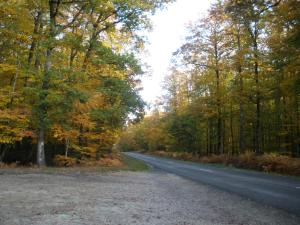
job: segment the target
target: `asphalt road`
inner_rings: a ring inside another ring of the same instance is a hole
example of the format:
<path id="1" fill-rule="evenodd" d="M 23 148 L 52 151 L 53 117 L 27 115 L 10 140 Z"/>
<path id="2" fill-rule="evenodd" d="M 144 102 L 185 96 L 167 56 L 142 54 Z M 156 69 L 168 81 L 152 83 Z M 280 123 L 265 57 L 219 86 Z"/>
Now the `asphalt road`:
<path id="1" fill-rule="evenodd" d="M 275 175 L 270 175 L 258 172 L 221 167 L 210 165 L 188 162 L 177 160 L 151 156 L 132 152 L 124 153 L 124 154 L 143 161 L 150 165 L 154 168 L 178 175 L 188 179 L 215 187 L 250 199 L 268 205 L 284 210 L 295 215 L 300 216 L 300 179 L 290 177 Z"/>

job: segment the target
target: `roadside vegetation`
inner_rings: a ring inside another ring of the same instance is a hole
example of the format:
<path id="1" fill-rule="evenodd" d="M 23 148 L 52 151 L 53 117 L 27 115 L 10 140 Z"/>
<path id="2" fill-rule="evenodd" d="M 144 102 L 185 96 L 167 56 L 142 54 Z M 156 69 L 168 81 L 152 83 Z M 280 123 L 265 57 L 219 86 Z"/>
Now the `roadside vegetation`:
<path id="1" fill-rule="evenodd" d="M 117 0 L 92 0 L 88 1 L 56 0 L 41 1 L 31 0 L 1 1 L 0 9 L 0 165 L 10 164 L 14 166 L 27 165 L 72 167 L 101 165 L 117 167 L 121 160 L 118 151 L 133 150 L 163 154 L 177 158 L 185 158 L 211 162 L 218 162 L 239 167 L 299 175 L 300 139 L 300 76 L 299 72 L 300 58 L 300 2 L 296 0 L 270 0 L 248 1 L 220 0 L 213 3 L 206 16 L 188 26 L 189 34 L 184 43 L 173 55 L 173 59 L 164 83 L 165 93 L 157 102 L 152 113 L 143 119 L 145 103 L 139 95 L 140 77 L 144 72 L 137 56 L 143 49 L 144 39 L 140 31 L 150 28 L 149 15 L 174 0 Z M 139 167 L 138 163 L 125 157 L 125 162 L 132 162 Z"/>
<path id="2" fill-rule="evenodd" d="M 237 168 L 246 169 L 256 170 L 268 173 L 274 173 L 283 174 L 287 175 L 300 176 L 300 159 L 276 154 L 272 153 L 269 153 L 259 156 L 252 152 L 247 152 L 237 156 L 229 155 L 220 155 L 200 156 L 185 152 L 173 152 L 157 151 L 147 153 L 155 156 L 166 157 L 182 160 L 197 162 L 202 163 L 221 164 L 225 166 L 233 167 Z"/>
<path id="3" fill-rule="evenodd" d="M 107 172 L 116 171 L 135 171 L 133 172 L 141 171 L 145 171 L 149 170 L 148 165 L 141 161 L 122 154 L 110 154 L 100 160 L 92 161 L 91 160 L 85 163 L 75 164 L 69 164 L 69 160 L 59 161 L 59 163 L 65 162 L 64 164 L 60 164 L 48 167 L 39 167 L 36 165 L 27 164 L 29 165 L 22 165 L 15 163 L 8 164 L 0 163 L 0 167 L 1 171 L 0 174 L 11 173 L 35 173 L 58 174 L 72 174 L 81 173 L 86 174 Z"/>
<path id="4" fill-rule="evenodd" d="M 100 0 L 78 1 L 74 0 L 49 0 L 45 1 L 31 0 L 21 0 L 19 1 L 0 1 L 0 150 L 0 163 L 14 163 L 20 165 L 36 164 L 40 166 L 51 165 L 58 165 L 69 166 L 76 164 L 87 164 L 91 161 L 99 160 L 112 152 L 113 145 L 125 124 L 131 119 L 138 120 L 143 116 L 144 103 L 138 93 L 140 76 L 144 73 L 135 55 L 143 50 L 144 39 L 137 31 L 150 29 L 149 16 L 172 0 L 155 0 L 151 1 L 137 0 L 104 1 Z"/>
<path id="5" fill-rule="evenodd" d="M 132 171 L 145 171 L 149 170 L 149 166 L 143 162 L 141 161 L 128 156 L 125 156 L 124 154 L 123 158 L 124 168 L 129 170 Z"/>
<path id="6" fill-rule="evenodd" d="M 164 83 L 165 94 L 160 98 L 151 114 L 147 115 L 141 123 L 132 125 L 122 134 L 118 144 L 119 148 L 126 151 L 133 150 L 190 160 L 205 162 L 222 163 L 242 168 L 248 168 L 271 172 L 300 175 L 300 115 L 299 111 L 300 99 L 300 76 L 299 72 L 300 58 L 300 3 L 296 0 L 260 1 L 242 1 L 222 0 L 212 5 L 206 17 L 189 25 L 189 34 L 184 43 L 174 54 L 173 60 Z"/>

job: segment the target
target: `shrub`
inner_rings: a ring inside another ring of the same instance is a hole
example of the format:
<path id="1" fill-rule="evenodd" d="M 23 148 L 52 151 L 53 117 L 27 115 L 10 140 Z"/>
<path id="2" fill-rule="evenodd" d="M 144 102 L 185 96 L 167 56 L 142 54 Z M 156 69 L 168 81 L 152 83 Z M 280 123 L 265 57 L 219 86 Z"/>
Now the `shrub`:
<path id="1" fill-rule="evenodd" d="M 223 164 L 240 168 L 257 170 L 267 172 L 272 172 L 290 175 L 300 176 L 300 159 L 273 153 L 270 153 L 262 155 L 256 155 L 254 152 L 248 151 L 238 156 L 233 156 L 222 154 L 224 155 L 214 155 L 198 157 L 193 156 L 192 153 L 182 152 L 167 152 L 160 151 L 156 152 L 151 153 L 159 156 L 165 156 L 173 158 L 186 160 L 195 161 L 203 163 L 214 163 Z"/>
<path id="2" fill-rule="evenodd" d="M 263 171 L 268 172 L 276 172 L 286 174 L 296 175 L 300 175 L 300 159 L 288 157 L 289 156 L 277 155 L 279 154 L 269 153 L 271 154 L 266 154 L 258 158 L 258 162 L 259 166 Z"/>
<path id="3" fill-rule="evenodd" d="M 81 165 L 79 166 L 93 167 L 97 166 L 104 167 L 121 167 L 123 166 L 122 159 L 121 155 L 117 153 L 114 153 L 110 154 L 102 154 L 100 159 L 99 160 L 81 159 L 79 164 Z"/>
<path id="4" fill-rule="evenodd" d="M 99 161 L 100 166 L 111 167 L 122 167 L 123 165 L 122 161 L 120 159 L 116 158 L 113 159 L 109 158 L 104 158 Z"/>
<path id="5" fill-rule="evenodd" d="M 76 165 L 76 160 L 75 158 L 67 157 L 63 155 L 56 155 L 53 160 L 55 166 L 64 167 L 71 167 L 75 165 Z"/>
<path id="6" fill-rule="evenodd" d="M 242 168 L 256 169 L 257 167 L 257 159 L 255 153 L 250 151 L 248 151 L 238 156 L 237 157 L 234 161 L 233 159 L 233 165 L 237 167 Z"/>

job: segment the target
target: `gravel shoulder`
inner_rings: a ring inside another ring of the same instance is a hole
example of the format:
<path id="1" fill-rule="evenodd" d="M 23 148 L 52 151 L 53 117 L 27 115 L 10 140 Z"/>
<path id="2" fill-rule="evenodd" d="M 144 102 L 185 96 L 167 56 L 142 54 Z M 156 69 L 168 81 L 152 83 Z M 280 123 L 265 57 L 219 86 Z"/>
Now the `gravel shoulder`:
<path id="1" fill-rule="evenodd" d="M 286 225 L 300 224 L 300 218 L 276 209 L 262 205 L 235 195 L 220 191 L 205 185 L 198 184 L 174 175 L 154 170 L 146 172 L 134 172 L 126 171 L 104 172 L 91 171 L 83 173 L 78 172 L 62 173 L 48 173 L 32 171 L 24 173 L 12 170 L 0 171 L 0 225 L 55 225 L 130 225 L 134 224 L 143 225 L 221 225 L 229 224 L 248 225 L 256 224 L 263 225 L 271 224 Z"/>

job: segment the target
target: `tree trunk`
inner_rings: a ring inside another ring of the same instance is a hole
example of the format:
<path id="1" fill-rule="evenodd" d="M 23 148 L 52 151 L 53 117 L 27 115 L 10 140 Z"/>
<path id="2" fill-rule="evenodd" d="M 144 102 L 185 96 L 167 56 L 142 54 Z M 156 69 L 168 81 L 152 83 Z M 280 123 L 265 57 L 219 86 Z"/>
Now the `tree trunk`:
<path id="1" fill-rule="evenodd" d="M 46 55 L 45 70 L 42 88 L 45 93 L 41 94 L 40 100 L 40 104 L 39 108 L 40 112 L 39 124 L 39 128 L 38 132 L 39 132 L 38 138 L 37 157 L 37 162 L 38 166 L 43 166 L 46 164 L 45 161 L 45 157 L 44 142 L 45 144 L 44 136 L 46 124 L 47 110 L 46 103 L 45 103 L 47 95 L 47 92 L 49 84 L 49 78 L 51 66 L 51 61 L 52 49 L 49 48 Z"/>
<path id="2" fill-rule="evenodd" d="M 70 142 L 69 138 L 65 138 L 65 157 L 68 157 L 69 143 Z"/>
<path id="3" fill-rule="evenodd" d="M 261 125 L 260 120 L 261 122 L 261 103 L 259 86 L 258 65 L 257 57 L 257 53 L 256 52 L 255 61 L 255 74 L 256 92 L 256 118 L 255 125 L 256 123 L 255 130 L 255 151 L 257 154 L 261 154 L 261 133 Z"/>
<path id="4" fill-rule="evenodd" d="M 12 107 L 15 96 L 16 86 L 19 74 L 19 71 L 18 71 L 20 68 L 20 63 L 18 60 L 18 67 L 16 73 L 14 77 L 14 80 L 12 86 L 12 90 L 9 105 L 8 103 L 8 108 L 11 108 Z"/>
<path id="5" fill-rule="evenodd" d="M 261 100 L 259 82 L 259 66 L 258 62 L 259 58 L 258 53 L 258 45 L 257 41 L 258 37 L 258 22 L 256 22 L 254 28 L 253 38 L 254 64 L 255 85 L 256 91 L 256 97 L 255 101 L 256 107 L 255 129 L 254 138 L 254 149 L 257 155 L 262 153 L 261 144 L 261 135 L 262 137 L 261 128 Z"/>
<path id="6" fill-rule="evenodd" d="M 37 50 L 34 64 L 35 69 L 39 69 L 41 65 L 40 58 L 41 57 L 38 51 Z M 43 31 L 43 25 L 42 20 L 40 20 L 39 31 L 40 32 L 42 33 Z M 36 45 L 35 49 L 39 49 L 38 48 L 40 44 L 41 43 L 37 42 Z"/>
<path id="7" fill-rule="evenodd" d="M 209 124 L 207 120 L 207 124 L 205 125 L 207 125 L 206 130 L 206 155 L 209 155 Z"/>
<path id="8" fill-rule="evenodd" d="M 10 103 L 9 104 L 9 108 L 11 108 L 12 107 L 15 96 L 16 86 L 17 81 L 18 77 L 18 70 L 15 75 L 14 81 L 12 89 Z"/>
<path id="9" fill-rule="evenodd" d="M 7 148 L 7 144 L 0 144 L 0 163 L 2 163 L 4 159 L 6 152 Z"/>
<path id="10" fill-rule="evenodd" d="M 237 36 L 237 40 L 238 54 L 239 54 L 237 70 L 239 79 L 239 151 L 243 153 L 245 149 L 245 143 L 244 128 L 245 124 L 244 105 L 243 101 L 244 91 L 244 85 L 242 71 L 242 67 L 240 59 L 241 55 L 241 42 L 240 37 L 241 39 L 240 32 L 240 27 L 238 27 L 237 32 L 238 30 Z"/>
<path id="11" fill-rule="evenodd" d="M 232 101 L 231 103 L 230 118 L 230 125 L 231 141 L 231 154 L 234 155 L 235 153 L 234 139 L 233 124 L 233 110 Z"/>
<path id="12" fill-rule="evenodd" d="M 46 100 L 48 92 L 49 86 L 50 75 L 52 64 L 52 55 L 54 48 L 54 43 L 56 32 L 56 16 L 58 12 L 58 9 L 60 2 L 59 0 L 49 0 L 49 4 L 50 26 L 49 35 L 48 39 L 49 41 L 46 53 L 45 66 L 44 73 L 44 77 L 42 81 L 42 91 L 45 92 L 40 94 L 40 101 L 39 110 L 40 112 L 38 134 L 39 132 L 37 144 L 38 142 L 37 153 L 37 163 L 39 166 L 43 166 L 46 164 L 45 161 L 45 152 L 44 148 L 45 144 L 45 139 L 44 139 L 46 124 L 47 111 Z"/>
<path id="13" fill-rule="evenodd" d="M 289 126 L 288 111 L 287 113 L 288 106 L 286 96 L 283 95 L 282 101 L 283 105 L 283 121 L 285 134 L 284 137 L 285 144 L 284 142 L 286 152 L 290 152 L 292 155 L 292 150 L 290 146 L 290 135 Z"/>
<path id="14" fill-rule="evenodd" d="M 295 123 L 296 121 L 295 134 L 295 156 L 299 156 L 300 154 L 300 137 L 299 120 L 299 105 L 297 93 L 295 93 L 294 101 L 295 111 L 296 120 Z"/>
<path id="15" fill-rule="evenodd" d="M 69 64 L 70 70 L 73 66 L 73 63 L 78 51 L 74 48 L 71 48 L 71 50 Z"/>
<path id="16" fill-rule="evenodd" d="M 31 65 L 33 60 L 34 52 L 36 48 L 38 40 L 37 42 L 36 34 L 37 35 L 38 35 L 41 22 L 42 14 L 41 10 L 40 12 L 39 10 L 35 18 L 34 19 L 34 28 L 31 46 L 30 46 L 28 58 L 28 67 L 30 68 Z M 26 74 L 24 82 L 24 87 L 27 87 L 28 83 L 28 74 Z"/>
<path id="17" fill-rule="evenodd" d="M 214 50 L 215 66 L 216 84 L 216 89 L 217 107 L 217 148 L 218 154 L 224 154 L 223 137 L 224 139 L 223 134 L 222 115 L 221 105 L 220 86 L 220 78 L 219 59 L 219 51 L 217 43 L 217 40 L 214 40 Z"/>
<path id="18" fill-rule="evenodd" d="M 220 78 L 219 71 L 217 68 L 216 72 L 217 84 L 217 148 L 218 154 L 222 154 L 224 153 L 224 149 L 223 140 L 224 139 L 223 134 L 224 134 L 223 129 L 223 124 L 221 107 L 220 92 Z"/>
<path id="19" fill-rule="evenodd" d="M 89 41 L 89 45 L 84 57 L 83 65 L 82 66 L 82 70 L 85 71 L 87 67 L 89 60 L 92 55 L 92 52 L 94 48 L 95 43 L 97 39 L 97 36 L 98 34 L 96 30 L 97 28 L 97 26 L 94 26 L 94 29 L 90 40 Z"/>
<path id="20" fill-rule="evenodd" d="M 275 128 L 276 136 L 275 134 L 276 139 L 275 141 L 277 150 L 281 152 L 282 151 L 281 146 L 281 137 L 280 133 L 282 129 L 282 124 L 281 117 L 282 113 L 281 106 L 281 91 L 280 84 L 282 80 L 281 76 L 282 75 L 278 74 L 276 76 L 276 86 L 274 99 L 275 101 Z M 282 71 L 279 72 L 282 73 Z"/>
<path id="21" fill-rule="evenodd" d="M 45 154 L 44 147 L 45 143 L 44 134 L 44 129 L 40 129 L 38 138 L 37 149 L 37 162 L 38 166 L 44 166 L 46 165 L 45 158 Z"/>

